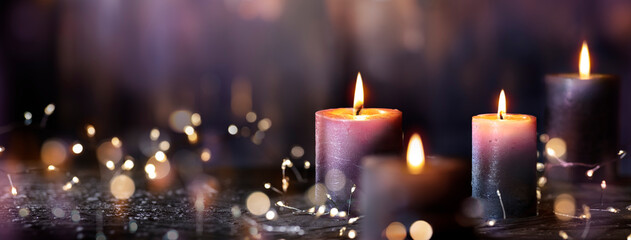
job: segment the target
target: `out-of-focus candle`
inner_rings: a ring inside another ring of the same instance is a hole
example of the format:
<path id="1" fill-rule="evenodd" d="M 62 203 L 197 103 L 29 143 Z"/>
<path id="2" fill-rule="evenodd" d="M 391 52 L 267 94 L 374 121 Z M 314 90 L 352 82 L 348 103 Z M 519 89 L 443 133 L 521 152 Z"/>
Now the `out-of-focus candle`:
<path id="1" fill-rule="evenodd" d="M 402 113 L 395 109 L 373 108 L 364 108 L 363 86 L 361 76 L 358 74 L 355 92 L 355 99 L 353 108 L 343 108 L 322 110 L 315 113 L 316 127 L 316 182 L 325 184 L 335 205 L 340 206 L 346 206 L 350 195 L 352 186 L 356 185 L 360 187 L 358 181 L 360 174 L 360 161 L 365 155 L 380 154 L 401 154 L 402 144 L 402 132 L 401 127 Z M 319 191 L 316 195 L 327 194 Z"/>
<path id="2" fill-rule="evenodd" d="M 484 218 L 495 219 L 532 216 L 536 215 L 536 117 L 529 115 L 506 113 L 506 103 L 503 89 L 499 101 L 497 114 L 483 114 L 472 117 L 472 196 L 481 201 L 484 211 Z"/>
<path id="3" fill-rule="evenodd" d="M 551 179 L 575 181 L 586 181 L 592 178 L 597 180 L 606 179 L 611 179 L 615 177 L 615 163 L 606 164 L 591 174 L 586 174 L 589 168 L 614 159 L 618 149 L 618 122 L 619 80 L 617 76 L 590 73 L 590 61 L 587 45 L 584 41 L 580 55 L 578 74 L 563 74 L 547 75 L 545 80 L 547 101 L 545 119 L 545 127 L 550 139 L 557 138 L 553 143 L 561 142 L 566 144 L 547 146 L 546 153 L 554 153 L 554 156 L 547 156 L 551 163 L 557 162 L 556 158 L 569 162 L 592 166 L 579 166 L 568 168 L 554 167 L 547 170 L 546 175 Z"/>
<path id="4" fill-rule="evenodd" d="M 410 234 L 413 239 L 427 239 L 431 237 L 435 239 L 468 239 L 473 238 L 470 229 L 462 226 L 464 219 L 459 223 L 456 222 L 456 216 L 460 216 L 462 201 L 469 196 L 469 168 L 465 162 L 454 159 L 431 156 L 425 157 L 420 135 L 414 134 L 410 139 L 407 151 L 407 165 L 403 162 L 400 156 L 368 156 L 363 160 L 362 184 L 364 188 L 360 193 L 362 198 L 361 205 L 361 213 L 364 217 L 362 224 L 362 239 L 381 239 L 393 235 L 393 230 L 389 226 L 396 224 L 410 229 Z M 428 233 L 427 238 L 420 238 L 411 226 L 420 222 L 427 222 L 429 227 L 422 232 Z"/>

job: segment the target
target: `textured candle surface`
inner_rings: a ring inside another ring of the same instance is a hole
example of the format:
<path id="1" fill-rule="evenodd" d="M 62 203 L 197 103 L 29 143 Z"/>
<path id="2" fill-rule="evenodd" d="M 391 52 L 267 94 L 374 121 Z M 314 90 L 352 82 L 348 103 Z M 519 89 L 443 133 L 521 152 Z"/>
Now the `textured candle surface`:
<path id="1" fill-rule="evenodd" d="M 501 121 L 496 114 L 483 114 L 472 117 L 472 196 L 481 201 L 484 208 L 485 219 L 502 219 L 504 214 L 497 191 L 500 191 L 507 218 L 532 216 L 536 215 L 536 118 L 529 115 L 509 114 Z"/>
<path id="2" fill-rule="evenodd" d="M 566 144 L 565 154 L 556 157 L 572 162 L 595 165 L 615 159 L 618 148 L 618 115 L 619 79 L 610 75 L 593 74 L 586 78 L 582 78 L 577 74 L 546 75 L 546 93 L 547 99 L 545 119 L 546 132 L 550 138 L 559 138 Z M 550 179 L 577 181 L 586 181 L 590 180 L 585 174 L 589 167 L 576 167 L 570 168 L 552 167 L 545 172 Z M 610 180 L 615 177 L 615 164 L 607 164 L 593 174 L 593 178 L 597 181 L 604 179 Z"/>
<path id="3" fill-rule="evenodd" d="M 331 197 L 337 206 L 346 206 L 350 195 L 350 190 L 354 184 L 360 187 L 359 181 L 361 160 L 364 156 L 376 154 L 395 154 L 400 155 L 402 151 L 402 132 L 401 127 L 402 113 L 394 109 L 381 109 L 371 108 L 363 109 L 360 115 L 354 116 L 352 108 L 340 108 L 316 111 L 316 182 L 325 184 Z M 325 193 L 315 192 L 319 195 Z"/>

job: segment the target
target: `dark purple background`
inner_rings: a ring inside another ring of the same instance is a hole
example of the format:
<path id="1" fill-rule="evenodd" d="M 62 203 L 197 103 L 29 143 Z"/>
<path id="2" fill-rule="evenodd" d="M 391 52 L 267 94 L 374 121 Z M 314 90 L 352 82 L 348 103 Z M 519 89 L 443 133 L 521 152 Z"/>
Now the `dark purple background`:
<path id="1" fill-rule="evenodd" d="M 306 149 L 305 159 L 313 160 L 315 110 L 351 106 L 355 74 L 361 70 L 367 93 L 366 106 L 397 108 L 403 111 L 404 132 L 421 131 L 427 153 L 468 157 L 471 153 L 471 115 L 495 111 L 497 95 L 502 88 L 507 91 L 508 111 L 535 115 L 542 121 L 545 101 L 543 80 L 546 73 L 577 72 L 578 53 L 582 40 L 588 40 L 594 72 L 621 75 L 621 144 L 627 148 L 631 146 L 631 104 L 631 83 L 631 1 L 411 1 L 290 1 L 286 0 L 164 1 L 143 0 L 133 1 L 61 1 L 40 0 L 36 1 L 3 1 L 0 16 L 0 125 L 23 121 L 23 111 L 33 111 L 35 123 L 41 117 L 43 109 L 50 102 L 56 103 L 57 109 L 44 131 L 20 128 L 1 136 L 1 144 L 7 147 L 6 159 L 37 158 L 40 142 L 53 135 L 80 140 L 87 122 L 97 125 L 97 137 L 120 136 L 129 149 L 152 127 L 168 128 L 168 115 L 175 110 L 186 109 L 202 114 L 200 146 L 213 148 L 213 163 L 240 166 L 278 164 L 294 144 Z M 254 145 L 248 139 L 229 136 L 226 130 L 229 124 L 245 125 L 244 116 L 231 110 L 232 85 L 236 82 L 250 84 L 252 91 L 252 110 L 274 122 L 261 145 Z M 181 135 L 173 134 L 173 147 L 189 147 Z M 625 168 L 631 173 L 631 164 Z"/>

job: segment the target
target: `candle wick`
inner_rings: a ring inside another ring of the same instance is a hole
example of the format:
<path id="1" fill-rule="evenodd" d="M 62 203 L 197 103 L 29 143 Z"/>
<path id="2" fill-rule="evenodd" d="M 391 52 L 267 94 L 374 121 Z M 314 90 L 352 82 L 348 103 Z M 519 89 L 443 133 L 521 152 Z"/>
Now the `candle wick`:
<path id="1" fill-rule="evenodd" d="M 499 113 L 498 111 L 498 116 L 500 120 L 504 120 L 505 116 L 505 112 L 504 111 L 500 111 Z"/>
<path id="2" fill-rule="evenodd" d="M 360 115 L 361 112 L 363 108 L 363 104 L 360 105 L 354 108 L 354 115 Z"/>

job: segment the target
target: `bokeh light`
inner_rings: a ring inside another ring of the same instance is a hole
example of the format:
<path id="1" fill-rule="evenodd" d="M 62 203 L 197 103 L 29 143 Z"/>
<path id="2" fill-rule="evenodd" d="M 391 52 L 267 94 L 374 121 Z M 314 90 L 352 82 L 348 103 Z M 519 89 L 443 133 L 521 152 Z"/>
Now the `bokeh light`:
<path id="1" fill-rule="evenodd" d="M 67 155 L 67 148 L 65 143 L 60 140 L 56 139 L 51 139 L 44 142 L 41 148 L 41 158 L 44 164 L 51 165 L 59 165 L 65 162 Z"/>
<path id="2" fill-rule="evenodd" d="M 339 191 L 343 189 L 345 187 L 346 183 L 346 178 L 345 174 L 341 171 L 337 169 L 330 169 L 325 175 L 325 184 L 327 188 L 331 191 Z"/>
<path id="3" fill-rule="evenodd" d="M 134 164 L 133 160 L 129 159 L 126 159 L 121 168 L 124 170 L 128 171 L 132 169 L 133 169 L 134 165 Z"/>
<path id="4" fill-rule="evenodd" d="M 135 184 L 133 180 L 129 177 L 125 175 L 118 175 L 114 177 L 113 177 L 111 181 L 110 182 L 110 191 L 113 196 L 117 199 L 127 199 L 131 197 L 135 191 Z"/>
<path id="5" fill-rule="evenodd" d="M 228 129 L 228 133 L 231 135 L 236 135 L 238 131 L 238 128 L 234 125 L 229 125 Z"/>
<path id="6" fill-rule="evenodd" d="M 191 124 L 191 118 L 192 114 L 190 111 L 186 110 L 179 110 L 172 112 L 169 118 L 169 125 L 170 127 L 174 132 L 181 133 L 184 131 L 185 127 Z"/>
<path id="7" fill-rule="evenodd" d="M 320 183 L 316 183 L 308 189 L 306 193 L 305 192 L 305 197 L 311 205 L 315 206 L 322 205 L 326 202 L 327 198 L 326 197 L 327 189 L 325 185 Z"/>
<path id="8" fill-rule="evenodd" d="M 55 109 L 55 105 L 52 103 L 51 103 L 47 105 L 44 110 L 45 115 L 52 115 L 52 113 L 53 113 Z"/>
<path id="9" fill-rule="evenodd" d="M 196 127 L 201 125 L 202 121 L 201 116 L 199 113 L 193 113 L 191 116 L 191 124 Z"/>
<path id="10" fill-rule="evenodd" d="M 80 154 L 83 150 L 83 146 L 79 143 L 75 143 L 72 147 L 72 152 L 75 154 Z"/>
<path id="11" fill-rule="evenodd" d="M 431 226 L 428 222 L 422 220 L 418 220 L 413 223 L 410 227 L 410 237 L 415 240 L 428 240 L 432 237 L 433 233 L 433 230 Z"/>
<path id="12" fill-rule="evenodd" d="M 560 138 L 552 138 L 547 142 L 545 146 L 546 152 L 549 155 L 560 158 L 564 156 L 566 152 L 566 145 L 565 141 Z"/>
<path id="13" fill-rule="evenodd" d="M 113 161 L 109 160 L 105 163 L 105 165 L 109 170 L 113 170 L 115 169 L 115 165 Z"/>
<path id="14" fill-rule="evenodd" d="M 572 219 L 575 214 L 576 210 L 576 203 L 575 198 L 568 194 L 560 194 L 555 198 L 554 205 L 554 212 L 556 216 L 559 220 L 566 221 L 568 221 Z"/>
<path id="15" fill-rule="evenodd" d="M 114 144 L 110 141 L 106 141 L 98 145 L 96 155 L 97 153 L 97 159 L 102 163 L 106 163 L 107 161 L 111 161 L 115 164 L 119 162 L 122 158 L 123 156 L 122 149 L 118 147 L 114 146 Z"/>
<path id="16" fill-rule="evenodd" d="M 300 146 L 295 146 L 293 147 L 292 147 L 290 152 L 293 158 L 299 158 L 303 157 L 304 153 L 304 149 Z"/>
<path id="17" fill-rule="evenodd" d="M 268 118 L 263 118 L 265 119 L 261 119 L 258 123 L 258 126 L 259 130 L 264 131 L 266 131 L 270 129 L 272 125 L 272 121 Z"/>
<path id="18" fill-rule="evenodd" d="M 118 148 L 122 147 L 122 143 L 121 140 L 117 137 L 113 137 L 111 140 L 112 147 L 113 146 L 115 147 Z"/>
<path id="19" fill-rule="evenodd" d="M 96 132 L 95 127 L 93 125 L 89 124 L 85 127 L 86 129 L 86 133 L 88 137 L 94 137 Z"/>
<path id="20" fill-rule="evenodd" d="M 165 158 L 163 161 L 158 161 L 155 156 L 149 159 L 145 167 L 145 171 L 147 172 L 148 177 L 151 179 L 160 179 L 166 177 L 169 173 L 171 169 L 170 163 L 168 159 Z"/>
<path id="21" fill-rule="evenodd" d="M 254 123 L 257 119 L 257 114 L 254 112 L 248 112 L 246 115 L 246 121 L 250 123 Z"/>
<path id="22" fill-rule="evenodd" d="M 211 151 L 209 150 L 211 149 L 206 148 L 204 149 L 203 149 L 200 155 L 201 160 L 205 162 L 207 162 L 211 159 L 212 155 Z"/>
<path id="23" fill-rule="evenodd" d="M 254 215 L 260 216 L 261 215 L 266 214 L 270 207 L 271 203 L 269 198 L 265 193 L 258 191 L 252 193 L 247 197 L 246 204 L 248 211 Z"/>
<path id="24" fill-rule="evenodd" d="M 402 223 L 398 222 L 392 222 L 386 227 L 385 231 L 385 235 L 388 240 L 403 240 L 406 238 L 407 234 L 407 230 L 405 226 Z"/>
<path id="25" fill-rule="evenodd" d="M 155 128 L 153 128 L 150 132 L 150 138 L 153 142 L 154 141 L 158 140 L 160 136 L 160 132 L 159 129 Z"/>

